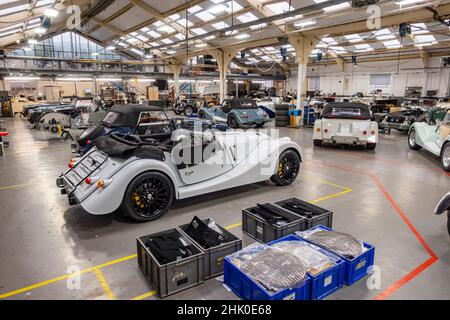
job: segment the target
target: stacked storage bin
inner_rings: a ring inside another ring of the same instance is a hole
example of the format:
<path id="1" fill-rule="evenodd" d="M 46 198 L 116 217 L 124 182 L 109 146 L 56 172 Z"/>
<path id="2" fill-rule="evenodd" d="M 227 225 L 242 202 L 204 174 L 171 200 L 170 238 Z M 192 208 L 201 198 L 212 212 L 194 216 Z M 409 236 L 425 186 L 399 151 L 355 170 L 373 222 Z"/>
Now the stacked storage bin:
<path id="1" fill-rule="evenodd" d="M 350 259 L 344 256 L 337 254 L 344 262 L 344 283 L 347 285 L 351 285 L 369 273 L 374 263 L 375 247 L 365 242 L 361 242 L 364 247 L 364 251 L 360 255 Z M 317 226 L 307 231 L 308 232 L 313 230 L 328 231 L 334 231 L 328 227 L 322 226 Z M 305 238 L 305 232 L 296 232 L 296 236 L 300 237 L 306 241 L 314 243 Z"/>
<path id="2" fill-rule="evenodd" d="M 224 263 L 225 256 L 242 249 L 242 241 L 216 223 L 216 225 L 230 241 L 221 244 L 217 246 L 206 249 L 185 233 L 186 228 L 188 224 L 179 227 L 148 235 L 137 238 L 137 255 L 139 267 L 144 274 L 151 285 L 157 292 L 161 298 L 187 289 L 200 284 L 205 280 L 223 273 Z M 162 264 L 155 256 L 147 246 L 146 243 L 149 238 L 165 235 L 165 234 L 176 232 L 185 244 L 191 248 L 192 254 L 188 257 L 184 258 L 168 263 Z M 202 221 L 208 223 L 212 219 L 206 219 Z"/>

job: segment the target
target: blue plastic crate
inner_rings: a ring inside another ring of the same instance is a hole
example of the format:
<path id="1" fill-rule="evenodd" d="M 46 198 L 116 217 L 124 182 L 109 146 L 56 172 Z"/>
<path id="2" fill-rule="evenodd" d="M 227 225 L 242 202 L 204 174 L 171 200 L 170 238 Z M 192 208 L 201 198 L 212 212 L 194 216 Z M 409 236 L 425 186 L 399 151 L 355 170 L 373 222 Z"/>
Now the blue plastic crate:
<path id="1" fill-rule="evenodd" d="M 310 279 L 308 275 L 306 275 L 306 280 L 304 284 L 297 288 L 287 289 L 274 293 L 270 293 L 262 286 L 249 277 L 231 262 L 230 257 L 225 257 L 224 270 L 224 283 L 240 298 L 244 300 L 310 300 Z"/>
<path id="2" fill-rule="evenodd" d="M 368 249 L 359 256 L 352 259 L 349 259 L 343 256 L 338 255 L 344 262 L 344 283 L 347 285 L 351 285 L 369 273 L 374 263 L 375 251 L 375 247 L 363 241 L 364 248 Z M 326 226 L 319 225 L 308 230 L 320 229 L 330 231 L 334 231 Z M 296 232 L 297 236 L 303 239 L 301 232 Z M 305 239 L 305 241 L 312 242 Z"/>
<path id="3" fill-rule="evenodd" d="M 312 244 L 308 242 L 314 249 L 323 254 L 335 260 L 336 260 L 336 265 L 332 267 L 317 274 L 316 275 L 308 274 L 311 280 L 311 292 L 310 297 L 314 300 L 319 300 L 324 298 L 337 290 L 343 286 L 344 276 L 344 261 L 338 256 L 324 249 Z M 280 242 L 287 241 L 302 241 L 307 242 L 303 239 L 294 235 L 289 235 L 287 236 L 268 243 L 270 245 Z"/>

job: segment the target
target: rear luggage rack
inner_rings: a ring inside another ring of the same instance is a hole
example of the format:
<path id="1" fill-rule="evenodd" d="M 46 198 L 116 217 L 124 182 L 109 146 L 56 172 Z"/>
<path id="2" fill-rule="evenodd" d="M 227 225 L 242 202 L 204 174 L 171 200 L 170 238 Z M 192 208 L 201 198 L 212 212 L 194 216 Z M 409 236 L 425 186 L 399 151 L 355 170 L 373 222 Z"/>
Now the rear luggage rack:
<path id="1" fill-rule="evenodd" d="M 73 191 L 88 177 L 104 164 L 108 158 L 108 156 L 103 154 L 98 151 L 96 151 L 87 155 L 73 166 L 70 171 L 66 173 L 67 180 L 73 185 Z M 90 167 L 86 162 L 90 161 L 92 165 Z M 91 156 L 91 154 L 98 155 L 97 157 Z M 75 180 L 75 182 L 72 181 L 71 178 Z"/>

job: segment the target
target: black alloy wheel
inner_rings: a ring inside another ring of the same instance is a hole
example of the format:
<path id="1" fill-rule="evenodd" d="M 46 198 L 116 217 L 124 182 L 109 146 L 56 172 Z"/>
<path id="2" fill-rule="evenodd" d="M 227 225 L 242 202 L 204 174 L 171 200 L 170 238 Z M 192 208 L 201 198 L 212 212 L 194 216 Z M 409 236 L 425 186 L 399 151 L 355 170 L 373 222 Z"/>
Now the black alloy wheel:
<path id="1" fill-rule="evenodd" d="M 173 201 L 174 193 L 174 188 L 169 178 L 164 174 L 157 172 L 147 172 L 142 174 L 133 180 L 128 187 L 125 193 L 122 205 L 125 212 L 136 221 L 143 222 L 154 220 L 165 214 Z"/>
<path id="2" fill-rule="evenodd" d="M 280 154 L 280 159 L 278 164 L 277 173 L 272 176 L 271 179 L 274 183 L 281 186 L 285 186 L 291 184 L 297 177 L 300 170 L 300 159 L 298 154 L 294 151 L 289 149 Z"/>

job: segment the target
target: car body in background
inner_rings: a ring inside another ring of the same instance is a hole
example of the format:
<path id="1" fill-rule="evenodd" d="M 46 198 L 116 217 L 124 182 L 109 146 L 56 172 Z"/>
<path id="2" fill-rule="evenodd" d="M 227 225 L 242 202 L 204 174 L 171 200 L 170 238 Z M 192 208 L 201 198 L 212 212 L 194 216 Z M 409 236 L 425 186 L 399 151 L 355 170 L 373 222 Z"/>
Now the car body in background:
<path id="1" fill-rule="evenodd" d="M 198 111 L 198 103 L 196 99 L 186 99 L 176 103 L 174 106 L 173 110 L 175 114 L 179 115 L 183 114 L 186 116 L 190 116 L 197 113 Z"/>
<path id="2" fill-rule="evenodd" d="M 227 124 L 231 128 L 247 127 L 252 126 L 262 127 L 265 123 L 270 122 L 269 115 L 263 110 L 259 108 L 253 99 L 241 98 L 243 99 L 235 98 L 233 99 L 225 99 L 222 104 L 209 107 L 204 107 L 200 109 L 198 113 L 199 117 L 217 122 L 222 122 Z"/>
<path id="3" fill-rule="evenodd" d="M 450 172 L 450 109 L 446 109 L 446 114 L 443 120 L 436 120 L 434 125 L 429 122 L 416 122 L 411 127 L 408 134 L 408 143 L 411 149 L 416 150 L 424 149 L 439 157 L 440 157 L 442 167 L 445 171 Z"/>
<path id="4" fill-rule="evenodd" d="M 319 119 L 314 122 L 313 140 L 315 146 L 319 146 L 325 143 L 337 145 L 339 144 L 356 145 L 363 145 L 369 150 L 375 149 L 378 142 L 378 126 L 377 122 L 371 120 L 371 113 L 368 105 L 360 103 L 348 103 L 342 102 L 340 103 L 329 103 L 323 109 Z"/>
<path id="5" fill-rule="evenodd" d="M 448 192 L 439 202 L 436 207 L 434 212 L 436 215 L 440 215 L 446 212 L 447 214 L 447 229 L 449 236 L 450 234 L 450 192 Z"/>
<path id="6" fill-rule="evenodd" d="M 137 221 L 148 221 L 156 219 L 165 213 L 174 199 L 181 199 L 271 179 L 277 185 L 289 185 L 297 178 L 303 158 L 301 148 L 288 137 L 276 139 L 258 132 L 248 132 L 209 130 L 199 130 L 194 127 L 189 129 L 181 128 L 174 128 L 170 131 L 145 141 L 134 135 L 130 135 L 126 138 L 114 134 L 98 138 L 94 141 L 95 146 L 82 157 L 74 159 L 69 163 L 69 168 L 57 180 L 57 186 L 61 188 L 61 194 L 67 194 L 70 204 L 79 204 L 88 212 L 95 215 L 108 214 L 122 207 L 124 212 Z M 171 127 L 171 121 L 162 119 L 160 125 Z"/>
<path id="7" fill-rule="evenodd" d="M 407 109 L 395 112 L 394 112 L 385 116 L 382 121 L 379 122 L 379 128 L 390 133 L 392 129 L 394 129 L 405 133 L 409 133 L 408 132 L 413 123 L 423 121 L 424 117 L 424 112 L 419 109 Z"/>

